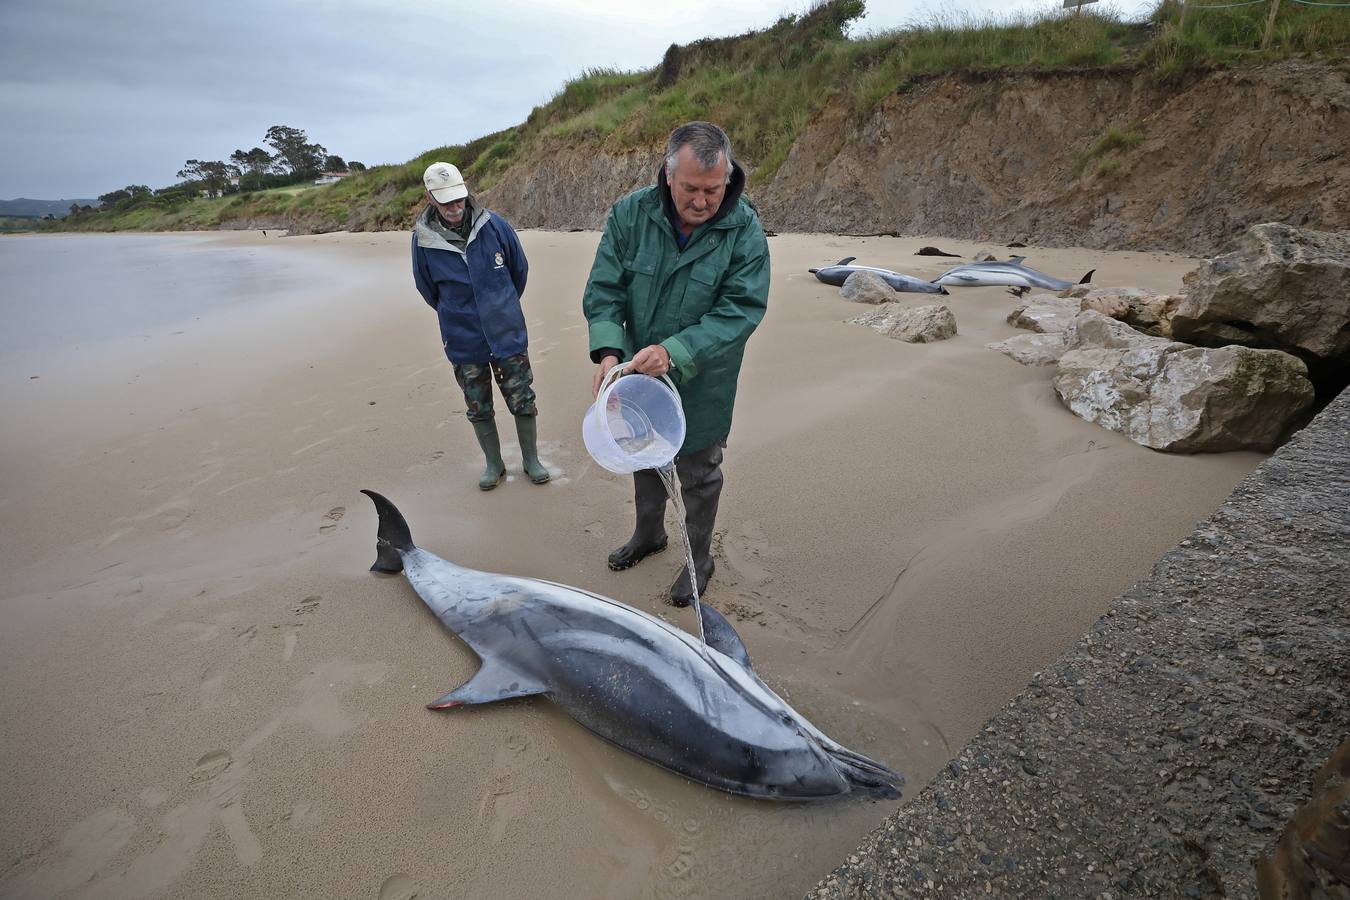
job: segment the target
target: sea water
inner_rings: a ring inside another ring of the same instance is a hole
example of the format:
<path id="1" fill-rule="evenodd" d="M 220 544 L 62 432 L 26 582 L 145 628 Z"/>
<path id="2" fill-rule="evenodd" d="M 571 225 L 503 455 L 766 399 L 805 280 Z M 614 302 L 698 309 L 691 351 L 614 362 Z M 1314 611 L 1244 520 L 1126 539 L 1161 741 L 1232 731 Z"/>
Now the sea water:
<path id="1" fill-rule="evenodd" d="M 673 459 L 679 449 L 653 429 L 640 434 L 614 438 L 614 443 L 624 455 L 624 462 L 632 465 L 639 469 L 653 468 L 659 471 L 671 467 Z"/>
<path id="2" fill-rule="evenodd" d="M 105 341 L 180 327 L 186 322 L 238 308 L 291 297 L 297 293 L 339 287 L 349 271 L 326 259 L 314 259 L 284 246 L 234 245 L 217 241 L 212 235 L 118 235 L 19 235 L 0 238 L 0 312 L 7 326 L 0 333 L 0 359 L 48 354 L 55 351 L 87 348 Z"/>

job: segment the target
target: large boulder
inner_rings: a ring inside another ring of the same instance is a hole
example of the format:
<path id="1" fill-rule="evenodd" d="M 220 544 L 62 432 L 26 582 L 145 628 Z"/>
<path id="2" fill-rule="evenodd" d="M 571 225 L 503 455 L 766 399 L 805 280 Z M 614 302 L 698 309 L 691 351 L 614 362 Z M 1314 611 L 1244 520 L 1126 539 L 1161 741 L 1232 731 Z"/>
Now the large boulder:
<path id="1" fill-rule="evenodd" d="M 862 271 L 850 273 L 841 287 L 840 295 L 843 299 L 855 302 L 874 305 L 895 302 L 895 291 L 884 279 L 874 273 Z"/>
<path id="2" fill-rule="evenodd" d="M 1280 224 L 1253 225 L 1236 243 L 1234 250 L 1206 262 L 1185 278 L 1190 287 L 1172 316 L 1172 334 L 1176 339 L 1207 346 L 1231 344 L 1283 350 L 1297 355 L 1309 364 L 1315 378 L 1337 379 L 1350 370 L 1350 232 L 1321 232 Z"/>
<path id="3" fill-rule="evenodd" d="M 893 339 L 921 343 L 947 339 L 955 335 L 957 328 L 955 317 L 947 306 L 938 304 L 916 307 L 908 307 L 900 303 L 886 303 L 875 311 L 847 320 L 851 324 L 865 325 Z"/>
<path id="4" fill-rule="evenodd" d="M 1163 337 L 1172 337 L 1170 320 L 1180 300 L 1180 296 L 1160 294 L 1136 287 L 1120 287 L 1094 288 L 1088 285 L 1075 285 L 1064 292 L 1060 296 L 1078 299 L 1080 311 L 1092 309 L 1119 320 L 1146 334 Z"/>
<path id="5" fill-rule="evenodd" d="M 1057 363 L 1053 386 L 1063 402 L 1078 416 L 1123 434 L 1135 442 L 1157 450 L 1183 452 L 1242 450 L 1270 451 L 1306 414 L 1313 403 L 1313 388 L 1302 360 L 1284 352 L 1235 346 L 1201 348 L 1142 334 L 1103 314 L 1090 310 L 1080 313 L 1065 332 L 1066 350 Z"/>

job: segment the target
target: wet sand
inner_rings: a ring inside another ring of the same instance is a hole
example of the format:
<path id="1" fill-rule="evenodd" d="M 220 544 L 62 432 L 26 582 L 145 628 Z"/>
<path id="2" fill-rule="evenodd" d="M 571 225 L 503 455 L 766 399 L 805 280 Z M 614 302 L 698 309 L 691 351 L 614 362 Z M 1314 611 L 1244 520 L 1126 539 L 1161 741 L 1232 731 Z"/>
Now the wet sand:
<path id="1" fill-rule="evenodd" d="M 578 302 L 598 235 L 525 232 L 532 273 L 526 303 L 541 412 L 541 452 L 555 479 L 536 487 L 523 476 L 510 427 L 502 432 L 511 479 L 491 494 L 476 490 L 481 461 L 430 312 L 410 285 L 406 232 L 265 239 L 341 274 L 341 286 L 173 327 L 0 367 L 4 486 L 0 487 L 0 673 L 4 674 L 0 833 L 0 896 L 745 897 L 800 896 L 897 805 L 865 799 L 788 806 L 735 798 L 689 783 L 596 739 L 542 699 L 434 714 L 422 706 L 475 671 L 474 654 L 440 628 L 402 579 L 371 576 L 376 516 L 358 488 L 375 488 L 400 505 L 420 546 L 467 566 L 564 582 L 614 597 L 692 628 L 692 617 L 660 600 L 681 560 L 670 551 L 622 574 L 607 571 L 603 558 L 631 529 L 631 483 L 590 463 L 579 438 L 591 374 Z M 1157 454 L 1069 414 L 1052 394 L 1049 369 L 1026 369 L 983 345 L 1016 333 L 1003 319 L 1015 301 L 997 287 L 952 292 L 959 336 L 935 345 L 904 345 L 843 321 L 861 311 L 805 271 L 844 257 L 932 277 L 954 261 L 910 255 L 924 243 L 962 254 L 1003 249 L 941 238 L 771 237 L 774 273 L 769 315 L 747 348 L 715 545 L 719 569 L 706 598 L 737 624 L 761 677 L 829 735 L 906 773 L 911 796 L 1038 668 L 1051 660 L 1262 459 L 1257 453 L 1186 457 Z M 1031 248 L 1028 263 L 1063 278 L 1097 268 L 1094 283 L 1176 290 L 1194 261 L 1165 254 Z M 257 233 L 217 238 L 239 248 L 263 243 Z"/>

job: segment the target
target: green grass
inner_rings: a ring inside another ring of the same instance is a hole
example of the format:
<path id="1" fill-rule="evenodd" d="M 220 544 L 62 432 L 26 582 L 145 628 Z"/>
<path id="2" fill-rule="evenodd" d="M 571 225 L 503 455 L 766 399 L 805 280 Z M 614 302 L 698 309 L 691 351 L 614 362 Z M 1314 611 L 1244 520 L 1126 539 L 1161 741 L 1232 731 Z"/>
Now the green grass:
<path id="1" fill-rule="evenodd" d="M 44 220 L 36 217 L 0 216 L 0 233 L 9 233 L 28 232 L 46 230 L 47 226 L 52 223 L 48 220 Z"/>
<path id="2" fill-rule="evenodd" d="M 1075 156 L 1071 170 L 1074 179 L 1081 178 L 1091 162 L 1096 161 L 1094 172 L 1099 175 L 1107 176 L 1119 173 L 1123 167 L 1123 156 L 1130 150 L 1142 143 L 1145 137 L 1142 125 L 1137 122 L 1122 130 L 1111 127 L 1085 152 Z"/>
<path id="3" fill-rule="evenodd" d="M 1227 8 L 1215 0 L 1193 0 L 1187 13 L 1184 30 L 1181 21 L 1181 3 L 1177 0 L 1162 0 L 1150 19 L 1156 34 L 1141 54 L 1142 61 L 1161 79 L 1174 79 L 1198 70 L 1308 56 L 1345 60 L 1350 53 L 1350 9 L 1342 8 L 1313 7 L 1287 1 L 1280 6 L 1268 49 L 1261 50 L 1269 8 L 1266 4 Z"/>
<path id="4" fill-rule="evenodd" d="M 660 64 L 647 71 L 586 70 L 514 127 L 461 144 L 435 148 L 401 165 L 378 166 L 329 186 L 285 188 L 216 200 L 194 200 L 173 208 L 151 205 L 84 216 L 70 223 L 81 229 L 214 227 L 239 220 L 297 222 L 312 230 L 406 227 L 422 202 L 421 173 L 430 162 L 444 160 L 459 166 L 476 192 L 493 187 L 515 166 L 559 149 L 620 153 L 657 147 L 674 126 L 693 119 L 715 120 L 731 134 L 738 156 L 754 170 L 753 184 L 771 180 L 808 124 L 828 106 L 860 121 L 891 97 L 911 91 L 923 80 L 956 72 L 985 78 L 989 73 L 1118 68 L 1167 80 L 1210 68 L 1310 56 L 1345 64 L 1350 58 L 1350 10 L 1313 8 L 1287 2 L 1281 7 L 1271 48 L 1259 50 L 1267 5 L 1225 10 L 1201 8 L 1221 0 L 1194 0 L 1182 31 L 1179 0 L 1160 0 L 1149 22 L 1128 22 L 1089 8 L 1077 15 L 1058 9 L 1027 16 L 973 16 L 945 12 L 888 32 L 849 39 L 845 31 L 864 12 L 863 0 L 828 0 L 756 32 L 671 46 Z M 1090 171 L 1108 176 L 1126 168 L 1129 151 L 1144 138 L 1138 127 L 1109 132 L 1075 161 L 1075 179 Z M 998 97 L 992 81 L 958 115 L 970 116 Z"/>

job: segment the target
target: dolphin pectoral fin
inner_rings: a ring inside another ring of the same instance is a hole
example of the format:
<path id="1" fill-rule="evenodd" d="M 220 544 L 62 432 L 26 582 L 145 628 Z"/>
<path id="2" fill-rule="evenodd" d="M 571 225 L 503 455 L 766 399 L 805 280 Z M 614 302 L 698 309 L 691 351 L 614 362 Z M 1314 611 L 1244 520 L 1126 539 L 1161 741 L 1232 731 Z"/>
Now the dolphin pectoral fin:
<path id="1" fill-rule="evenodd" d="M 1028 258 L 1025 256 L 1018 255 L 1016 256 L 1011 256 L 1008 261 L 1015 264 L 1021 264 Z"/>
<path id="2" fill-rule="evenodd" d="M 700 602 L 700 608 L 704 638 L 708 645 L 741 664 L 748 670 L 752 668 L 748 653 L 740 637 L 728 620 L 718 611 L 706 602 Z"/>
<path id="3" fill-rule="evenodd" d="M 525 679 L 507 668 L 485 663 L 469 681 L 427 705 L 427 709 L 445 709 L 467 705 L 476 705 L 547 693 L 548 688 Z"/>

